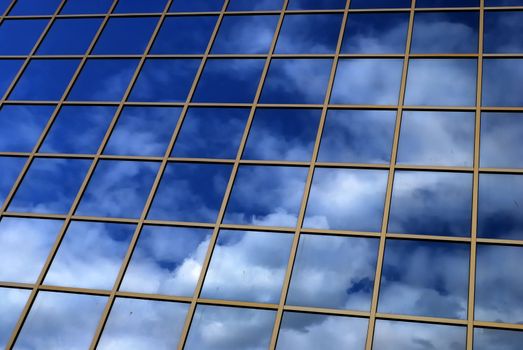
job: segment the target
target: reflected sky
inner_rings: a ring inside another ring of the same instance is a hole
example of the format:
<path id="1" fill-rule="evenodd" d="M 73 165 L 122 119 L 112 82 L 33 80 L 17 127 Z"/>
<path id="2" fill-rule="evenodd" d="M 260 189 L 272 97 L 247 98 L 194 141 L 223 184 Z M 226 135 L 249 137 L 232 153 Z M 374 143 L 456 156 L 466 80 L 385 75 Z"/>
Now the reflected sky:
<path id="1" fill-rule="evenodd" d="M 521 0 L 485 0 L 485 6 L 521 6 L 522 4 Z"/>
<path id="2" fill-rule="evenodd" d="M 198 305 L 196 309 L 186 343 L 184 349 L 191 350 L 260 350 L 269 348 L 270 340 L 275 317 L 275 312 L 271 310 L 261 310 L 204 305 Z"/>
<path id="3" fill-rule="evenodd" d="M 192 0 L 175 0 L 172 4 L 169 10 L 171 12 L 195 12 L 216 11 L 220 11 L 223 6 L 224 0 L 200 0 L 196 1 Z"/>
<path id="4" fill-rule="evenodd" d="M 145 50 L 154 29 L 158 21 L 158 17 L 138 17 L 134 18 L 110 18 L 106 24 L 92 52 L 94 54 L 142 54 Z M 151 0 L 146 1 L 150 4 Z M 123 4 L 120 0 L 119 5 Z M 139 1 L 133 0 L 134 3 Z"/>
<path id="5" fill-rule="evenodd" d="M 24 218 L 14 218 L 4 217 L 0 222 L 0 280 L 8 282 L 35 283 L 55 241 L 59 231 L 63 223 L 61 220 L 51 220 Z"/>
<path id="6" fill-rule="evenodd" d="M 63 14 L 96 14 L 103 13 L 107 12 L 110 7 L 112 3 L 112 0 L 92 0 L 88 1 L 82 0 L 67 0 L 60 13 Z"/>
<path id="7" fill-rule="evenodd" d="M 316 168 L 314 176 L 311 191 L 307 205 L 307 209 L 303 226 L 309 228 L 336 229 L 358 231 L 380 231 L 384 205 L 388 171 L 380 170 Z"/>
<path id="8" fill-rule="evenodd" d="M 455 318 L 462 319 L 467 317 L 468 282 L 469 278 L 469 246 L 462 244 L 388 239 L 386 245 L 378 308 L 380 312 L 421 316 Z"/>
<path id="9" fill-rule="evenodd" d="M 256 11 L 269 10 L 279 10 L 282 8 L 284 0 L 261 0 L 257 1 L 247 0 L 230 0 L 227 9 L 229 11 L 253 11 L 258 10 Z"/>
<path id="10" fill-rule="evenodd" d="M 212 230 L 207 229 L 152 226 L 145 226 L 142 230 L 123 280 L 120 290 L 145 293 L 185 296 L 192 296 L 197 282 L 208 246 Z"/>
<path id="11" fill-rule="evenodd" d="M 216 23 L 217 16 L 189 16 L 185 17 L 166 17 L 151 49 L 151 54 L 203 54 L 205 50 Z"/>
<path id="12" fill-rule="evenodd" d="M 286 303 L 290 305 L 369 311 L 373 287 L 379 241 L 374 239 L 350 237 L 301 234 L 299 244 Z"/>
<path id="13" fill-rule="evenodd" d="M 364 349 L 366 338 L 368 320 L 363 318 L 357 318 L 338 316 L 289 312 L 285 312 L 281 324 L 278 339 L 277 350 L 286 350 L 299 349 L 303 350 L 324 349 L 349 349 L 360 350 Z"/>
<path id="14" fill-rule="evenodd" d="M 61 1 L 59 0 L 49 0 L 45 1 L 37 0 L 17 0 L 15 5 L 9 13 L 10 16 L 19 15 L 52 15 L 56 10 Z"/>
<path id="15" fill-rule="evenodd" d="M 224 164 L 171 163 L 167 165 L 149 213 L 148 219 L 179 221 L 200 222 L 215 222 L 221 205 L 230 174 L 232 166 Z"/>
<path id="16" fill-rule="evenodd" d="M 448 7 L 480 7 L 480 0 L 417 0 L 416 7 L 425 8 Z"/>
<path id="17" fill-rule="evenodd" d="M 164 350 L 176 348 L 182 331 L 189 304 L 136 299 L 116 298 L 99 343 L 96 348 L 101 350 L 128 349 L 145 350 L 149 349 Z"/>
<path id="18" fill-rule="evenodd" d="M 108 289 L 112 288 L 134 231 L 135 225 L 103 223 L 73 221 L 69 226 L 44 280 L 44 284 L 75 287 L 79 288 Z"/>
<path id="19" fill-rule="evenodd" d="M 480 163 L 482 167 L 509 168 L 523 168 L 523 141 L 520 136 L 523 135 L 523 114 L 519 113 L 483 113 L 481 117 L 481 124 Z"/>
<path id="20" fill-rule="evenodd" d="M 502 330 L 483 328 L 474 328 L 474 350 L 489 350 L 493 349 L 512 350 L 519 350 L 523 341 L 523 332 L 519 331 Z"/>
<path id="21" fill-rule="evenodd" d="M 344 9 L 346 2 L 346 0 L 289 0 L 288 9 L 291 10 L 302 10 L 323 9 Z"/>
<path id="22" fill-rule="evenodd" d="M 410 8 L 411 4 L 411 0 L 397 0 L 393 1 L 387 0 L 351 0 L 350 4 L 350 8 L 358 9 L 369 8 Z"/>
<path id="23" fill-rule="evenodd" d="M 26 161 L 26 158 L 16 157 L 0 157 L 0 169 L 2 169 L 2 176 L 0 176 L 0 205 L 2 205 L 6 197 L 10 191 L 13 185 Z"/>
<path id="24" fill-rule="evenodd" d="M 523 35 L 523 12 L 517 11 L 507 12 L 509 11 L 487 11 L 485 14 L 484 53 L 519 53 L 523 52 L 523 42 L 520 37 Z M 519 1 L 518 6 L 522 6 L 521 1 Z"/>
<path id="25" fill-rule="evenodd" d="M 31 291 L 27 290 L 7 288 L 0 288 L 0 346 L 4 348 L 7 344 L 12 332 L 29 296 Z"/>
<path id="26" fill-rule="evenodd" d="M 133 13 L 154 12 L 158 12 L 156 13 L 162 12 L 166 4 L 167 0 L 149 0 L 145 1 L 141 0 L 119 0 L 114 13 Z"/>
<path id="27" fill-rule="evenodd" d="M 47 19 L 29 19 L 27 20 L 7 20 L 3 21 L 0 27 L 0 55 L 28 55 L 33 48 L 37 40 L 40 36 L 48 21 Z"/>
<path id="28" fill-rule="evenodd" d="M 285 226 L 292 227 L 296 225 L 306 179 L 308 168 L 298 167 L 266 166 L 241 166 L 236 177 L 231 196 L 228 203 L 224 219 L 225 223 L 258 225 L 263 226 Z"/>
<path id="29" fill-rule="evenodd" d="M 202 298 L 224 299 L 268 303 L 278 303 L 280 298 L 281 290 L 293 239 L 293 234 L 246 231 L 221 231 L 214 249 L 201 294 Z"/>
<path id="30" fill-rule="evenodd" d="M 4 60 L 0 60 L 0 94 L 3 95 L 11 83 L 12 80 L 15 76 L 19 69 L 22 65 L 23 61 L 22 59 L 6 59 Z"/>
<path id="31" fill-rule="evenodd" d="M 83 55 L 89 46 L 102 21 L 102 18 L 85 18 L 71 19 L 67 18 L 65 19 L 58 19 L 54 21 L 52 26 L 42 43 L 37 50 L 37 55 L 60 55 L 72 54 Z"/>
<path id="32" fill-rule="evenodd" d="M 482 104 L 485 106 L 521 106 L 523 103 L 523 95 L 519 93 L 523 78 L 523 59 L 516 59 L 485 59 L 483 62 L 483 79 Z"/>

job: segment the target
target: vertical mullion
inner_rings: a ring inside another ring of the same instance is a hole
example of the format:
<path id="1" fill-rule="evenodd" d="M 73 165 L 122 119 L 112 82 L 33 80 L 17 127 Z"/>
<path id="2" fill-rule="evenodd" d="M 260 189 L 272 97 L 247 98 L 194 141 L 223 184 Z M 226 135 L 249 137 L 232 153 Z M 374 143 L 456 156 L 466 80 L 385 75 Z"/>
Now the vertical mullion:
<path id="1" fill-rule="evenodd" d="M 12 9 L 16 3 L 17 0 L 11 0 L 9 4 L 6 8 L 6 9 L 2 14 L 0 18 L 0 25 L 5 20 L 9 13 Z"/>

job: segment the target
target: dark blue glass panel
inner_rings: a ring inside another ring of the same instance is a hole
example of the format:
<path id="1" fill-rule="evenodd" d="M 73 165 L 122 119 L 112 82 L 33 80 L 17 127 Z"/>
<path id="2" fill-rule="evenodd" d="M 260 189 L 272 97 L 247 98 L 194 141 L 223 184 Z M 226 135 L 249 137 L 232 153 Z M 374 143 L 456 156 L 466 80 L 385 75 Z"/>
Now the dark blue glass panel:
<path id="1" fill-rule="evenodd" d="M 42 43 L 37 50 L 37 54 L 44 55 L 51 55 L 55 54 L 60 55 L 76 54 L 80 55 L 84 54 L 90 44 L 102 21 L 102 18 L 85 18 L 81 19 L 57 19 L 53 24 Z"/>
<path id="2" fill-rule="evenodd" d="M 485 328 L 475 328 L 474 333 L 474 350 L 491 350 L 497 348 L 507 350 L 518 350 L 523 342 L 523 332 L 514 330 L 493 329 Z"/>
<path id="3" fill-rule="evenodd" d="M 465 173 L 399 171 L 395 174 L 388 228 L 388 232 L 401 233 L 458 236 L 466 236 L 470 235 L 472 203 L 472 174 Z"/>
<path id="4" fill-rule="evenodd" d="M 207 48 L 209 40 L 215 26 L 217 16 L 179 16 L 175 17 L 166 17 L 152 47 L 150 52 L 153 54 L 203 54 Z"/>
<path id="5" fill-rule="evenodd" d="M 310 161 L 316 137 L 319 122 L 321 114 L 321 110 L 302 109 L 257 109 L 249 134 L 243 155 L 243 159 L 272 160 L 303 161 Z"/>
<path id="6" fill-rule="evenodd" d="M 73 59 L 39 60 L 33 59 L 26 68 L 9 97 L 12 100 L 50 100 L 55 101 L 61 98 L 74 73 L 78 66 L 79 60 Z"/>
<path id="7" fill-rule="evenodd" d="M 0 27 L 0 55 L 28 55 L 33 48 L 37 40 L 40 36 L 48 21 L 43 19 L 31 19 L 29 20 L 7 20 L 3 21 Z"/>
<path id="8" fill-rule="evenodd" d="M 91 101 L 95 100 L 106 101 L 120 101 L 124 94 L 135 71 L 138 61 L 135 59 L 89 59 L 84 66 L 70 93 L 67 98 L 68 100 L 79 101 Z"/>
<path id="9" fill-rule="evenodd" d="M 334 53 L 340 32 L 342 18 L 341 14 L 290 14 L 285 16 L 282 27 L 280 31 L 275 51 L 275 53 L 286 54 L 294 54 L 311 53 L 315 54 L 330 53 Z"/>
<path id="10" fill-rule="evenodd" d="M 163 156 L 171 138 L 178 120 L 182 108 L 156 107 L 127 107 L 124 108 L 112 133 L 104 152 L 105 154 L 122 155 L 147 156 Z"/>
<path id="11" fill-rule="evenodd" d="M 381 111 L 377 110 L 373 111 L 353 110 L 329 110 L 327 115 L 320 146 L 318 161 L 323 162 L 375 163 L 389 163 L 391 154 L 394 129 L 396 117 L 396 111 Z"/>
<path id="12" fill-rule="evenodd" d="M 17 0 L 15 5 L 9 13 L 10 16 L 19 15 L 52 15 L 57 9 L 62 0 L 48 0 L 44 1 L 40 0 Z"/>
<path id="13" fill-rule="evenodd" d="M 378 308 L 379 312 L 420 316 L 466 319 L 467 313 L 469 269 L 469 257 L 470 249 L 468 245 L 462 244 L 388 239 L 386 245 Z"/>
<path id="14" fill-rule="evenodd" d="M 171 12 L 197 12 L 216 11 L 220 11 L 223 6 L 224 0 L 200 0 L 196 1 L 192 0 L 174 0 L 169 10 Z"/>
<path id="15" fill-rule="evenodd" d="M 229 11 L 262 11 L 281 10 L 283 5 L 284 0 L 262 0 L 258 1 L 246 0 L 230 0 L 227 9 Z"/>
<path id="16" fill-rule="evenodd" d="M 99 14 L 106 13 L 112 5 L 113 0 L 91 0 L 87 1 L 83 0 L 67 0 L 64 6 L 61 11 L 61 14 Z"/>
<path id="17" fill-rule="evenodd" d="M 145 63 L 137 79 L 129 98 L 130 101 L 152 101 L 185 102 L 187 95 L 194 80 L 194 77 L 200 64 L 200 59 L 148 59 Z"/>
<path id="18" fill-rule="evenodd" d="M 351 0 L 350 4 L 350 8 L 358 9 L 375 8 L 411 8 L 411 0 L 397 0 L 393 1 L 387 0 Z"/>
<path id="19" fill-rule="evenodd" d="M 0 96 L 4 94 L 6 89 L 8 88 L 23 62 L 23 60 L 12 60 L 0 60 Z"/>
<path id="20" fill-rule="evenodd" d="M 163 11 L 168 0 L 146 0 L 148 1 L 140 0 L 119 0 L 114 12 L 117 13 L 155 13 L 153 12 L 159 13 Z"/>
<path id="21" fill-rule="evenodd" d="M 426 13 L 416 13 L 414 22 L 413 33 L 411 48 L 411 53 L 477 53 L 478 47 L 479 12 L 428 12 Z"/>
<path id="22" fill-rule="evenodd" d="M 2 13 L 2 14 L 6 11 L 8 7 L 12 2 L 11 0 L 0 0 L 0 13 Z M 0 346 L 3 345 L 2 342 L 2 334 L 0 333 Z M 0 332 L 2 331 L 1 325 L 0 327 Z M 246 0 L 248 1 L 250 0 Z"/>
<path id="23" fill-rule="evenodd" d="M 260 101 L 262 103 L 278 103 L 289 104 L 293 103 L 297 104 L 301 103 L 320 104 L 324 102 L 326 91 L 332 65 L 332 60 L 328 59 L 274 59 L 271 63 L 264 85 Z"/>
<path id="24" fill-rule="evenodd" d="M 437 8 L 442 7 L 440 8 L 449 7 L 480 7 L 480 0 L 416 0 L 416 7 L 421 8 Z"/>
<path id="25" fill-rule="evenodd" d="M 265 63 L 265 59 L 211 59 L 207 61 L 193 98 L 194 102 L 223 102 L 250 103 L 253 101 L 259 82 L 260 77 Z"/>
<path id="26" fill-rule="evenodd" d="M 8 208 L 9 211 L 20 212 L 48 213 L 57 214 L 66 214 L 69 210 L 72 203 L 83 181 L 91 162 L 90 160 L 70 159 L 55 159 L 37 158 L 32 163 L 22 182 Z"/>
<path id="27" fill-rule="evenodd" d="M 403 65 L 403 60 L 395 59 L 341 59 L 338 64 L 337 71 L 334 83 L 331 99 L 331 103 L 340 104 L 354 104 L 359 105 L 366 104 L 389 105 L 397 105 Z"/>
<path id="28" fill-rule="evenodd" d="M 483 65 L 483 79 L 482 104 L 485 106 L 499 106 L 516 107 L 523 106 L 523 94 L 519 93 L 523 82 L 523 59 L 485 59 Z"/>
<path id="29" fill-rule="evenodd" d="M 485 53 L 523 53 L 523 12 L 519 11 L 500 11 L 488 11 L 485 13 L 484 50 Z M 522 6 L 521 2 L 518 6 Z"/>
<path id="30" fill-rule="evenodd" d="M 158 17 L 140 17 L 138 18 L 111 18 L 107 23 L 93 50 L 93 54 L 142 54 L 144 51 L 151 37 L 153 31 L 158 21 Z"/>
<path id="31" fill-rule="evenodd" d="M 222 21 L 217 35 L 212 48 L 212 53 L 217 54 L 257 54 L 268 53 L 271 44 L 278 20 L 279 16 L 271 15 L 257 15 L 255 16 L 225 16 Z"/>
<path id="32" fill-rule="evenodd" d="M 409 19 L 409 13 L 351 13 L 348 18 L 341 50 L 342 53 L 404 53 L 406 45 L 406 41 Z"/>
<path id="33" fill-rule="evenodd" d="M 147 198 L 159 168 L 159 163 L 153 162 L 123 161 L 116 161 L 104 160 L 99 162 L 93 175 L 76 211 L 76 215 L 134 218 L 140 217 Z"/>
<path id="34" fill-rule="evenodd" d="M 2 205 L 11 189 L 20 172 L 26 161 L 26 158 L 12 157 L 0 157 L 0 169 L 2 169 L 2 175 L 0 178 L 0 206 Z"/>
<path id="35" fill-rule="evenodd" d="M 116 107 L 94 106 L 63 106 L 57 116 L 42 146 L 39 151 L 45 153 L 69 153 L 92 154 L 96 153 L 116 110 Z"/>
<path id="36" fill-rule="evenodd" d="M 289 0 L 288 10 L 297 10 L 304 9 L 302 10 L 317 9 L 341 9 L 345 8 L 346 0 Z"/>
<path id="37" fill-rule="evenodd" d="M 496 168 L 523 168 L 523 140 L 520 135 L 523 135 L 523 114 L 519 113 L 483 113 L 481 117 L 481 128 L 480 159 L 481 167 Z"/>
<path id="38" fill-rule="evenodd" d="M 55 106 L 12 105 L 5 105 L 0 108 L 0 152 L 31 152 L 51 115 Z"/>
<path id="39" fill-rule="evenodd" d="M 501 6 L 519 6 L 523 5 L 522 0 L 485 0 L 485 6 L 490 6 L 494 7 Z"/>
<path id="40" fill-rule="evenodd" d="M 125 274 L 120 290 L 156 294 L 187 296 L 192 296 L 199 277 L 205 254 L 213 229 L 151 226 L 144 226 L 141 232 L 130 262 Z"/>
<path id="41" fill-rule="evenodd" d="M 2 319 L 0 322 L 0 347 L 7 348 L 8 342 L 26 303 L 29 297 L 31 291 L 28 289 L 0 288 L 0 308 L 2 311 Z"/>
<path id="42" fill-rule="evenodd" d="M 156 195 L 152 204 L 148 217 L 150 219 L 196 222 L 215 222 L 230 175 L 231 169 L 231 165 L 213 164 L 172 163 L 167 166 Z"/>
<path id="43" fill-rule="evenodd" d="M 249 109 L 229 108 L 190 108 L 186 115 L 180 132 L 177 138 L 172 154 L 175 157 L 204 158 L 226 158 L 231 159 L 236 158 L 238 149 L 250 111 Z"/>
<path id="44" fill-rule="evenodd" d="M 49 269 L 45 277 L 44 284 L 81 288 L 104 289 L 112 289 L 135 229 L 135 225 L 123 224 L 73 221 L 69 226 Z"/>
<path id="45" fill-rule="evenodd" d="M 292 227 L 296 224 L 304 189 L 308 168 L 298 167 L 268 166 L 241 166 L 235 180 L 231 196 L 228 203 L 224 223 L 247 224 L 261 226 L 283 226 Z"/>

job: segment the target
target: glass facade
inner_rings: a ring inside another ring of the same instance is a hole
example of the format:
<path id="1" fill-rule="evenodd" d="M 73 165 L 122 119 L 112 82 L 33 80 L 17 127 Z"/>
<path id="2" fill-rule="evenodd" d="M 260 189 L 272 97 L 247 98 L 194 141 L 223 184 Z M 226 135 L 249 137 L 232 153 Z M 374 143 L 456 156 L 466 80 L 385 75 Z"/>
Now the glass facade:
<path id="1" fill-rule="evenodd" d="M 523 278 L 518 271 L 523 261 L 523 1 L 517 0 L 0 0 L 0 347 L 19 349 L 308 349 L 415 350 L 421 349 L 520 350 L 523 343 Z"/>

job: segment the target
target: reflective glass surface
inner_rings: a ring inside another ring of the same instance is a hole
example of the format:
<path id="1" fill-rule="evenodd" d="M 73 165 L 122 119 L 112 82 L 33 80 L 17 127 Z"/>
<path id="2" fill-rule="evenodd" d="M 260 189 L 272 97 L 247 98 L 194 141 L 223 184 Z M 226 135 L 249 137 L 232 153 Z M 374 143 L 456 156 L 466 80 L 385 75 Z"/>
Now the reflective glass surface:
<path id="1" fill-rule="evenodd" d="M 16 157 L 0 157 L 0 169 L 2 169 L 2 175 L 0 178 L 0 205 L 2 205 L 11 189 L 12 185 L 13 185 L 26 161 L 26 158 Z"/>
<path id="2" fill-rule="evenodd" d="M 169 12 L 197 12 L 220 11 L 223 6 L 224 0 L 200 0 L 196 1 L 192 0 L 177 0 L 172 3 Z"/>
<path id="3" fill-rule="evenodd" d="M 9 13 L 10 16 L 29 15 L 52 15 L 57 9 L 61 1 L 59 0 L 48 0 L 44 1 L 40 0 L 18 0 L 13 7 Z"/>
<path id="4" fill-rule="evenodd" d="M 141 0 L 119 0 L 114 13 L 139 13 L 156 12 L 158 13 L 163 11 L 166 4 L 168 0 L 149 0 L 145 1 Z"/>
<path id="5" fill-rule="evenodd" d="M 111 18 L 107 23 L 93 50 L 93 54 L 142 54 L 145 49 L 158 20 L 158 17 L 144 17 L 134 18 Z M 150 0 L 146 1 L 150 4 Z M 133 2 L 139 2 L 135 0 Z"/>
<path id="6" fill-rule="evenodd" d="M 1 315 L 0 320 L 0 346 L 5 347 L 9 340 L 11 333 L 15 326 L 30 294 L 30 290 L 26 290 L 9 288 L 0 288 L 0 311 Z"/>
<path id="7" fill-rule="evenodd" d="M 111 6 L 113 2 L 112 0 L 91 0 L 87 1 L 83 0 L 67 0 L 64 6 L 61 11 L 61 14 L 98 14 L 107 12 Z"/>
<path id="8" fill-rule="evenodd" d="M 483 81 L 482 102 L 483 106 L 500 106 L 515 107 L 523 105 L 523 95 L 519 93 L 519 88 L 523 81 L 523 59 L 513 58 L 506 58 L 504 59 L 485 59 L 483 62 Z"/>
<path id="9" fill-rule="evenodd" d="M 522 4 L 521 0 L 485 0 L 485 6 L 494 6 L 492 7 L 499 6 L 521 6 Z"/>
<path id="10" fill-rule="evenodd" d="M 485 14 L 484 50 L 485 53 L 519 53 L 523 52 L 523 42 L 522 38 L 523 32 L 523 12 L 517 11 L 507 12 L 509 11 L 503 11 L 497 12 L 487 11 Z"/>
<path id="11" fill-rule="evenodd" d="M 23 61 L 22 59 L 13 59 L 11 60 L 0 60 L 0 95 L 4 94 L 11 83 L 13 79 L 22 65 Z"/>
<path id="12" fill-rule="evenodd" d="M 102 22 L 102 18 L 81 18 L 77 19 L 57 19 L 53 24 L 36 53 L 39 55 L 81 55 L 85 53 L 99 27 Z"/>
<path id="13" fill-rule="evenodd" d="M 497 168 L 523 168 L 523 146 L 521 136 L 523 133 L 523 115 L 520 113 L 483 113 L 481 117 L 481 151 L 480 153 L 481 157 L 480 162 L 482 167 Z"/>
<path id="14" fill-rule="evenodd" d="M 505 350 L 518 350 L 523 342 L 523 332 L 519 331 L 515 331 L 498 329 L 478 328 L 474 328 L 474 350 L 487 350 L 499 348 Z"/>
<path id="15" fill-rule="evenodd" d="M 344 9 L 346 1 L 344 0 L 289 0 L 288 10 L 302 10 L 323 9 Z"/>
<path id="16" fill-rule="evenodd" d="M 227 8 L 228 11 L 249 11 L 274 10 L 278 10 L 282 9 L 283 4 L 284 0 L 262 0 L 258 1 L 246 0 L 229 0 L 229 4 Z"/>
<path id="17" fill-rule="evenodd" d="M 332 236 L 301 234 L 299 244 L 286 303 L 293 305 L 340 309 L 347 309 L 363 311 L 369 311 L 373 289 L 379 241 L 375 239 L 352 237 Z"/>
<path id="18" fill-rule="evenodd" d="M 480 0 L 416 0 L 416 7 L 429 8 L 450 7 L 480 7 Z"/>
<path id="19" fill-rule="evenodd" d="M 203 54 L 207 46 L 216 22 L 217 16 L 189 16 L 185 17 L 166 17 L 151 49 L 151 54 Z"/>
<path id="20" fill-rule="evenodd" d="M 48 21 L 44 19 L 29 19 L 25 20 L 7 20 L 3 21 L 0 27 L 0 55 L 25 55 L 29 54 L 46 25 Z"/>
<path id="21" fill-rule="evenodd" d="M 350 4 L 350 8 L 358 9 L 373 8 L 411 8 L 411 0 L 398 0 L 394 1 L 386 0 L 351 0 Z"/>

